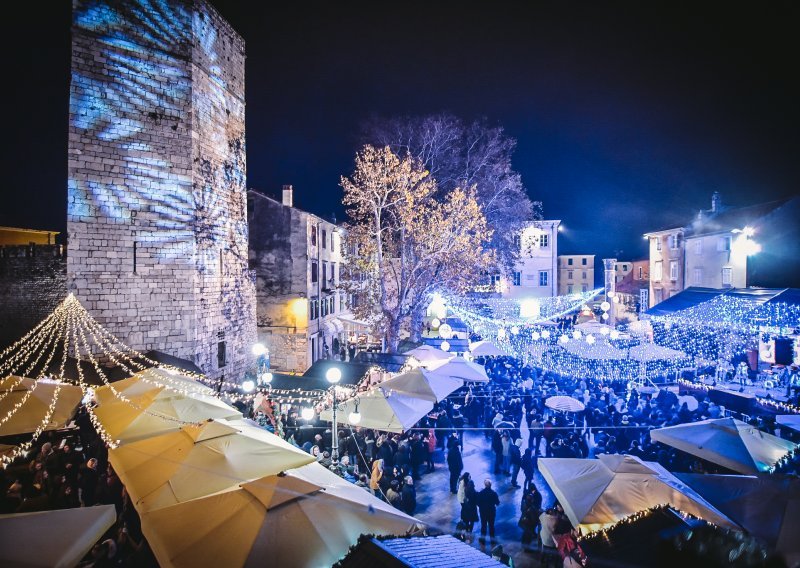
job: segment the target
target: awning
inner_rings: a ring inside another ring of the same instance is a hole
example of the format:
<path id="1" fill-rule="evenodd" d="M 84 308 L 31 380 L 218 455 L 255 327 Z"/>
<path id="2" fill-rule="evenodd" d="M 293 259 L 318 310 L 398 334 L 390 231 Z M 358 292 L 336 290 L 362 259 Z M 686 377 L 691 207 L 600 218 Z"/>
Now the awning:
<path id="1" fill-rule="evenodd" d="M 360 331 L 367 332 L 371 330 L 371 326 L 368 322 L 361 320 L 356 319 L 353 317 L 340 316 L 337 318 L 342 325 L 343 325 L 343 329 L 350 331 Z"/>

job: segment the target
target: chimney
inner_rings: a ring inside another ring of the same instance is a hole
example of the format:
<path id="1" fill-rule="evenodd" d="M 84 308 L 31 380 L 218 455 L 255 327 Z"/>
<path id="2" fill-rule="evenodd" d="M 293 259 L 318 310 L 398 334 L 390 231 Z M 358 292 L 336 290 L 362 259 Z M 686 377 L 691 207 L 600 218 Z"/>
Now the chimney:
<path id="1" fill-rule="evenodd" d="M 293 189 L 292 185 L 283 185 L 282 192 L 282 203 L 284 206 L 293 207 Z"/>
<path id="2" fill-rule="evenodd" d="M 722 200 L 721 195 L 718 191 L 714 191 L 712 195 L 711 206 L 711 213 L 717 213 L 721 211 L 722 205 Z"/>

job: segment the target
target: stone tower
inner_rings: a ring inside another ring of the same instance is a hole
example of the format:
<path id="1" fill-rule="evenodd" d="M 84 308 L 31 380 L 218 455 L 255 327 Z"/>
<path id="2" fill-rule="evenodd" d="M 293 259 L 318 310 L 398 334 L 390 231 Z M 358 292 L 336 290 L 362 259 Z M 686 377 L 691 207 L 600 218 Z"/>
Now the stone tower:
<path id="1" fill-rule="evenodd" d="M 255 339 L 255 301 L 253 280 L 248 270 L 248 232 L 246 208 L 244 41 L 210 4 L 202 0 L 106 0 L 74 0 L 69 126 L 68 205 L 68 286 L 99 322 L 124 341 L 139 351 L 157 350 L 193 361 L 211 377 L 238 382 L 250 361 L 250 345 Z"/>

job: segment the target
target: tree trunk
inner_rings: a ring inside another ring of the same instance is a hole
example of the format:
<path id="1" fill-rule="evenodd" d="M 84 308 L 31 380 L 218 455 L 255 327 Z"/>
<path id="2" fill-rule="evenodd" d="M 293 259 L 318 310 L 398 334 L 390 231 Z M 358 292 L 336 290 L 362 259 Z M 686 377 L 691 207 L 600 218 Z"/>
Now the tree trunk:
<path id="1" fill-rule="evenodd" d="M 426 313 L 426 306 L 423 304 L 414 309 L 411 316 L 410 335 L 410 341 L 418 343 L 422 341 L 422 334 L 424 318 Z"/>
<path id="2" fill-rule="evenodd" d="M 398 352 L 400 337 L 400 327 L 401 321 L 398 317 L 397 319 L 391 319 L 388 323 L 386 330 L 386 346 L 387 352 L 393 354 Z"/>

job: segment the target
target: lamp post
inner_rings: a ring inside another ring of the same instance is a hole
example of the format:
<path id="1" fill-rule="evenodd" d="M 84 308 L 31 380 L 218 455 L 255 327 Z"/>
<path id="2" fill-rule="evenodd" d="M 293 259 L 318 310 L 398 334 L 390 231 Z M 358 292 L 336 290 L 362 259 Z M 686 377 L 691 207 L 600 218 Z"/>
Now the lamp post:
<path id="1" fill-rule="evenodd" d="M 337 399 L 336 386 L 341 379 L 341 371 L 338 367 L 332 366 L 326 372 L 326 380 L 331 383 L 332 407 L 332 445 L 331 458 L 333 467 L 337 467 L 339 459 L 338 444 L 338 435 L 337 412 L 338 401 Z"/>

